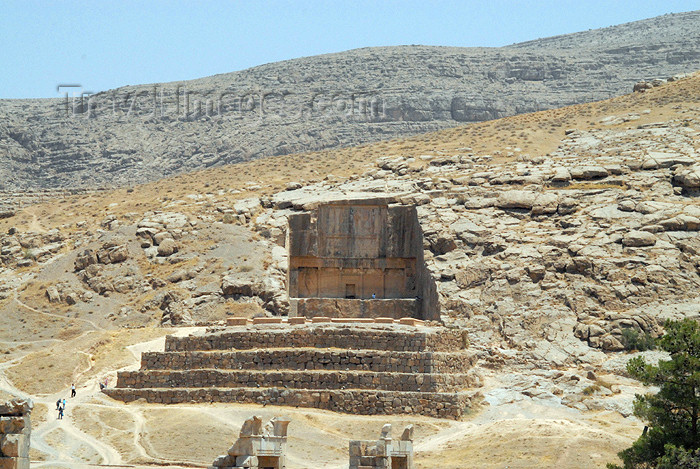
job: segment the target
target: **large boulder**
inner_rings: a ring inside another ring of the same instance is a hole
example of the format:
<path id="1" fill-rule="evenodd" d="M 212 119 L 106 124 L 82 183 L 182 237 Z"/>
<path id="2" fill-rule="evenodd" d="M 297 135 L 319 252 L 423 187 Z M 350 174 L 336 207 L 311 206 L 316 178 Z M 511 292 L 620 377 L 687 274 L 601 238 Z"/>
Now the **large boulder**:
<path id="1" fill-rule="evenodd" d="M 676 185 L 688 190 L 696 190 L 700 189 L 700 166 L 698 165 L 688 167 L 681 167 L 676 170 L 673 177 L 673 183 Z"/>
<path id="2" fill-rule="evenodd" d="M 129 258 L 127 245 L 112 243 L 105 243 L 101 249 L 97 251 L 96 255 L 100 263 L 105 264 L 110 264 L 122 262 Z"/>
<path id="3" fill-rule="evenodd" d="M 560 184 L 564 184 L 570 181 L 572 177 L 568 169 L 564 168 L 557 168 L 554 174 L 550 180 L 553 183 Z"/>
<path id="4" fill-rule="evenodd" d="M 568 215 L 574 213 L 578 208 L 579 202 L 575 198 L 571 197 L 563 197 L 559 202 L 557 209 L 558 214 L 563 215 Z"/>
<path id="5" fill-rule="evenodd" d="M 445 254 L 454 250 L 457 246 L 454 237 L 448 232 L 443 231 L 441 232 L 433 233 L 426 236 L 426 241 L 428 242 L 430 249 L 434 254 L 439 255 Z"/>
<path id="6" fill-rule="evenodd" d="M 655 245 L 657 240 L 655 235 L 652 233 L 644 231 L 631 231 L 622 237 L 622 244 L 627 247 L 644 247 L 651 246 Z"/>
<path id="7" fill-rule="evenodd" d="M 166 257 L 178 252 L 178 246 L 176 242 L 170 238 L 165 239 L 158 245 L 157 250 L 159 256 Z"/>
<path id="8" fill-rule="evenodd" d="M 570 173 L 572 178 L 582 180 L 589 180 L 603 178 L 607 177 L 609 174 L 608 170 L 601 166 L 581 166 L 570 169 Z"/>
<path id="9" fill-rule="evenodd" d="M 662 168 L 669 168 L 676 165 L 692 165 L 695 161 L 693 158 L 685 156 L 672 152 L 667 152 L 649 151 L 647 157 L 642 164 L 642 169 L 648 170 Z"/>
<path id="10" fill-rule="evenodd" d="M 262 290 L 256 279 L 246 275 L 236 274 L 231 274 L 223 277 L 221 286 L 222 294 L 227 295 L 256 296 Z"/>
<path id="11" fill-rule="evenodd" d="M 500 193 L 496 202 L 496 207 L 503 209 L 524 209 L 529 210 L 533 207 L 538 193 L 532 191 L 514 190 L 508 190 Z"/>
<path id="12" fill-rule="evenodd" d="M 0 207 L 0 219 L 3 219 L 12 217 L 16 214 L 15 210 L 8 207 Z"/>
<path id="13" fill-rule="evenodd" d="M 474 262 L 467 264 L 461 265 L 455 274 L 455 280 L 458 286 L 462 289 L 472 288 L 483 284 L 490 279 L 490 270 L 480 263 Z"/>
<path id="14" fill-rule="evenodd" d="M 168 304 L 163 311 L 161 320 L 161 324 L 176 326 L 193 325 L 194 322 L 190 312 L 190 308 L 183 301 L 173 301 Z"/>
<path id="15" fill-rule="evenodd" d="M 46 289 L 46 295 L 50 303 L 57 303 L 61 301 L 61 299 L 60 295 L 56 286 L 51 286 Z"/>
<path id="16" fill-rule="evenodd" d="M 520 209 L 531 210 L 533 215 L 550 214 L 557 212 L 559 200 L 558 196 L 554 193 L 517 190 L 503 191 L 499 195 L 495 205 L 499 208 L 504 209 Z"/>
<path id="17" fill-rule="evenodd" d="M 556 213 L 558 208 L 559 202 L 559 198 L 557 194 L 548 192 L 538 194 L 532 207 L 531 211 L 532 215 L 538 215 L 551 214 Z"/>
<path id="18" fill-rule="evenodd" d="M 77 255 L 74 262 L 75 272 L 80 271 L 85 269 L 89 266 L 98 263 L 97 255 L 95 251 L 91 249 L 86 249 Z"/>
<path id="19" fill-rule="evenodd" d="M 104 264 L 110 264 L 119 263 L 127 260 L 129 256 L 128 247 L 121 241 L 108 241 L 101 246 L 97 251 L 90 249 L 86 249 L 78 254 L 74 262 L 75 271 L 82 271 L 91 265 L 99 263 Z"/>

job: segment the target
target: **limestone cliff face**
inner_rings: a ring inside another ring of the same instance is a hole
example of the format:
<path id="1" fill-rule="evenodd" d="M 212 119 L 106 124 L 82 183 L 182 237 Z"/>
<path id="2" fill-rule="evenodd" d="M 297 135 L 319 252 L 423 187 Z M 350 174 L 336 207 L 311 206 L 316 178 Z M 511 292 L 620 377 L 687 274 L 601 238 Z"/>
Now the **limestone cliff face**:
<path id="1" fill-rule="evenodd" d="M 142 182 L 185 171 L 260 157 L 349 145 L 410 135 L 466 123 L 601 99 L 628 92 L 640 80 L 694 71 L 700 67 L 700 11 L 660 17 L 603 29 L 543 39 L 500 48 L 469 48 L 410 46 L 369 48 L 268 64 L 242 71 L 189 81 L 124 87 L 80 98 L 0 101 L 0 190 L 90 187 Z"/>

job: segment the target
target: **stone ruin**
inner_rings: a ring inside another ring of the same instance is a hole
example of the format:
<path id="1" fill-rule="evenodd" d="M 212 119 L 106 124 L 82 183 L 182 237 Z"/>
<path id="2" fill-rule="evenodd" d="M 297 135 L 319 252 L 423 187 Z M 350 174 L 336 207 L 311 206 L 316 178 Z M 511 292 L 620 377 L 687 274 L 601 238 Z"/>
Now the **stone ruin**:
<path id="1" fill-rule="evenodd" d="M 414 469 L 413 456 L 413 425 L 406 426 L 399 440 L 395 440 L 391 438 L 391 424 L 386 424 L 382 429 L 379 440 L 373 441 L 354 440 L 349 442 L 349 469 Z"/>
<path id="2" fill-rule="evenodd" d="M 0 469 L 28 469 L 30 466 L 29 454 L 30 444 L 31 422 L 30 415 L 33 408 L 32 400 L 14 399 L 15 400 L 0 404 Z"/>
<path id="3" fill-rule="evenodd" d="M 378 197 L 337 200 L 322 204 L 314 210 L 290 215 L 287 236 L 289 263 L 287 284 L 290 304 L 290 316 L 322 317 L 411 317 L 427 320 L 440 320 L 436 286 L 425 264 L 423 254 L 423 236 L 415 207 L 391 203 L 394 199 Z"/>
<path id="4" fill-rule="evenodd" d="M 287 430 L 290 420 L 274 416 L 263 428 L 261 416 L 253 416 L 244 422 L 238 438 L 226 455 L 218 456 L 208 469 L 286 469 L 285 455 L 287 442 Z M 398 441 L 391 438 L 391 424 L 384 424 L 378 441 L 353 440 L 349 441 L 349 469 L 414 469 L 413 456 L 413 425 L 407 425 Z"/>
<path id="5" fill-rule="evenodd" d="M 282 318 L 258 318 L 208 330 L 186 337 L 167 336 L 164 351 L 143 353 L 140 370 L 119 372 L 116 387 L 103 391 L 112 397 L 127 402 L 140 399 L 155 403 L 222 402 L 253 403 L 317 408 L 354 414 L 420 414 L 433 417 L 458 419 L 481 399 L 479 378 L 472 368 L 476 359 L 463 332 L 421 321 L 440 319 L 436 287 L 423 259 L 423 237 L 415 206 L 401 205 L 392 197 L 361 197 L 323 202 L 313 210 L 290 215 L 288 232 L 290 317 L 282 324 Z"/>
<path id="6" fill-rule="evenodd" d="M 285 453 L 287 440 L 287 427 L 291 421 L 278 417 L 274 417 L 263 428 L 261 416 L 253 416 L 245 421 L 242 427 L 238 438 L 226 455 L 219 456 L 208 469 L 233 469 L 237 468 L 260 469 L 286 469 Z"/>
<path id="7" fill-rule="evenodd" d="M 481 400 L 479 376 L 472 371 L 477 354 L 467 349 L 468 343 L 462 331 L 440 327 L 393 324 L 263 324 L 220 328 L 184 337 L 167 336 L 165 344 L 165 352 L 143 352 L 140 370 L 119 372 L 116 387 L 103 390 L 111 397 L 128 402 L 140 399 L 155 403 L 230 402 L 308 407 L 355 414 L 420 414 L 434 417 L 457 419 Z"/>

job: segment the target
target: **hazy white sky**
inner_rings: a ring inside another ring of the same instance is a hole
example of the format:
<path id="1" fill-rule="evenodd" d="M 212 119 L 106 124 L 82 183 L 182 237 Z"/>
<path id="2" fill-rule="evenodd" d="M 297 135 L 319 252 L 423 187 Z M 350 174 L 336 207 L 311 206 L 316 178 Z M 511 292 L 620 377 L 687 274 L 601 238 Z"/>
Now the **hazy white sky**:
<path id="1" fill-rule="evenodd" d="M 456 46 L 499 46 L 544 37 L 609 26 L 674 12 L 690 11 L 700 7 L 697 0 L 630 1 L 612 0 L 491 0 L 447 1 L 434 0 L 380 1 L 285 0 L 273 1 L 64 1 L 0 0 L 0 98 L 58 97 L 57 85 L 68 83 L 81 84 L 84 90 L 95 92 L 127 85 L 190 79 L 239 70 L 264 63 L 361 47 L 412 44 Z"/>

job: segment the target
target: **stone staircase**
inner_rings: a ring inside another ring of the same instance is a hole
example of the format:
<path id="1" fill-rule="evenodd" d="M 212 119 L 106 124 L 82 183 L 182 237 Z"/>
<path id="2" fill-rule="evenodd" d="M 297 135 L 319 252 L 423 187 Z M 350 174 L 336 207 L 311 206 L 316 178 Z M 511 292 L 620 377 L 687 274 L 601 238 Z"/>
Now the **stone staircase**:
<path id="1" fill-rule="evenodd" d="M 119 372 L 117 387 L 103 390 L 111 397 L 128 402 L 139 399 L 157 403 L 212 402 L 233 402 L 310 407 L 357 414 L 379 414 L 412 413 L 444 418 L 458 418 L 478 400 L 478 380 L 471 371 L 475 355 L 466 349 L 466 340 L 461 332 L 440 327 L 367 324 L 321 324 L 240 326 L 209 330 L 205 333 L 186 337 L 166 337 L 165 351 L 143 353 L 140 370 Z"/>

